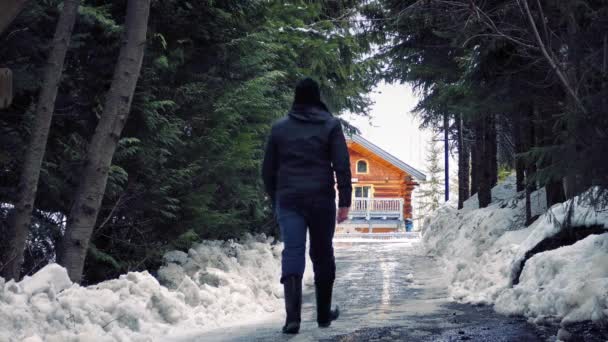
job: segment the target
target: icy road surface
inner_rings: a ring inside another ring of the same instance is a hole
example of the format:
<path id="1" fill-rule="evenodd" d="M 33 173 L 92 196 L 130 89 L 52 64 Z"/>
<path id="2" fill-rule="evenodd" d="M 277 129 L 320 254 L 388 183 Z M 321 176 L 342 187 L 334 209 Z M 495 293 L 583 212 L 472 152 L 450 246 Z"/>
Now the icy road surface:
<path id="1" fill-rule="evenodd" d="M 500 316 L 491 309 L 451 303 L 447 297 L 445 275 L 434 259 L 424 254 L 419 243 L 405 240 L 401 242 L 335 242 L 337 277 L 334 289 L 334 302 L 341 307 L 341 317 L 328 329 L 318 329 L 315 320 L 314 289 L 304 288 L 301 334 L 288 336 L 279 333 L 284 319 L 282 312 L 268 317 L 260 317 L 258 323 L 250 325 L 236 325 L 199 334 L 192 333 L 182 336 L 173 337 L 170 341 L 372 341 L 457 341 L 461 340 L 484 341 L 543 341 L 547 338 L 532 325 L 519 318 Z"/>

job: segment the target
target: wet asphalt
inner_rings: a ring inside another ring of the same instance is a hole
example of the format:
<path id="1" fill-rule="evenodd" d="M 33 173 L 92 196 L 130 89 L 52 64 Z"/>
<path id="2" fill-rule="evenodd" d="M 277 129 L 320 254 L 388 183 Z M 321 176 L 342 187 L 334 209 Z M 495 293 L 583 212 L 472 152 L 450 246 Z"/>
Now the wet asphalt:
<path id="1" fill-rule="evenodd" d="M 352 270 L 344 275 L 344 279 L 336 283 L 336 301 L 344 303 L 345 319 L 352 319 L 353 312 L 348 307 L 364 307 L 373 308 L 368 316 L 374 316 L 383 321 L 385 326 L 373 327 L 363 327 L 352 332 L 319 339 L 323 341 L 547 341 L 550 335 L 520 317 L 507 317 L 497 314 L 489 307 L 453 303 L 448 300 L 447 280 L 436 260 L 424 253 L 419 245 L 363 244 L 349 244 L 343 243 L 337 245 L 339 258 L 338 267 Z M 360 255 L 369 253 L 370 257 L 362 259 Z M 362 265 L 354 265 L 360 260 L 366 260 Z M 373 283 L 383 285 L 376 287 L 368 285 Z M 357 293 L 357 296 L 348 296 L 347 293 Z M 373 325 L 383 325 L 379 321 Z"/>
<path id="2" fill-rule="evenodd" d="M 291 336 L 281 334 L 282 315 L 277 315 L 272 319 L 260 324 L 223 329 L 199 336 L 192 341 L 313 341 L 475 341 L 556 341 L 559 326 L 554 324 L 541 326 L 528 323 L 525 318 L 499 315 L 490 307 L 454 303 L 449 300 L 446 275 L 435 259 L 425 254 L 418 242 L 403 241 L 399 242 L 335 242 L 337 277 L 334 288 L 334 301 L 341 307 L 341 317 L 328 329 L 319 329 L 316 325 L 313 289 L 304 289 L 302 324 L 300 334 Z M 588 323 L 583 323 L 568 327 L 570 341 L 593 342 L 608 341 L 608 329 Z"/>

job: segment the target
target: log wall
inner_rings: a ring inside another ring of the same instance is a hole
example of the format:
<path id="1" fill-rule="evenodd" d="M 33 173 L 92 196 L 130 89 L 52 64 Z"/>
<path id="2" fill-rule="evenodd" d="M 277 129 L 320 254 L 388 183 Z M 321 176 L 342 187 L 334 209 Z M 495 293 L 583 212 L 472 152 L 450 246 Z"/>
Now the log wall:
<path id="1" fill-rule="evenodd" d="M 353 179 L 353 187 L 360 186 L 371 186 L 373 197 L 380 198 L 404 198 L 404 218 L 412 218 L 412 211 L 411 194 L 416 184 L 408 173 L 387 162 L 375 154 L 363 147 L 349 140 L 348 144 L 351 163 L 351 171 Z M 357 173 L 357 162 L 364 159 L 368 164 L 368 173 Z"/>

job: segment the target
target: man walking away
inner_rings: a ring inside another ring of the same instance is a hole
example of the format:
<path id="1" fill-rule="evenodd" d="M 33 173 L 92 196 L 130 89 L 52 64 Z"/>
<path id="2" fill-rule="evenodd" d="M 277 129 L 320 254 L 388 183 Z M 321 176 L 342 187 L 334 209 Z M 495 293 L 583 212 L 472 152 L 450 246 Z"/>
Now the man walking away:
<path id="1" fill-rule="evenodd" d="M 286 315 L 286 322 L 283 328 L 283 333 L 294 334 L 299 332 L 301 316 L 302 280 L 305 264 L 306 233 L 308 228 L 310 237 L 310 257 L 313 264 L 317 311 L 318 327 L 329 327 L 332 321 L 339 317 L 339 308 L 331 309 L 332 290 L 335 277 L 335 262 L 332 241 L 336 225 L 335 182 L 336 178 L 339 198 L 337 221 L 341 222 L 347 219 L 351 200 L 352 187 L 349 155 L 340 121 L 332 116 L 327 107 L 321 100 L 319 86 L 314 80 L 307 78 L 297 83 L 293 105 L 287 116 L 274 123 L 267 143 L 263 165 L 262 174 L 266 190 L 272 201 L 284 243 L 284 250 L 282 254 L 282 271 L 281 282 L 284 286 Z"/>

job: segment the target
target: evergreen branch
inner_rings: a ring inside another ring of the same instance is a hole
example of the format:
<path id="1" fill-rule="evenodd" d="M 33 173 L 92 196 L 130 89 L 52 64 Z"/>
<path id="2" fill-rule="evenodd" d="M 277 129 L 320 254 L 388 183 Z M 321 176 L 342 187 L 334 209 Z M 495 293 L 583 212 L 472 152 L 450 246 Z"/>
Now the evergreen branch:
<path id="1" fill-rule="evenodd" d="M 543 55 L 557 75 L 562 84 L 566 89 L 568 93 L 573 99 L 583 114 L 587 114 L 587 111 L 585 107 L 576 92 L 572 87 L 569 82 L 567 78 L 554 60 L 549 53 L 545 44 L 540 36 L 536 23 L 533 17 L 529 8 L 527 0 L 517 0 L 518 4 L 523 5 L 523 8 L 534 34 L 534 35 Z"/>

